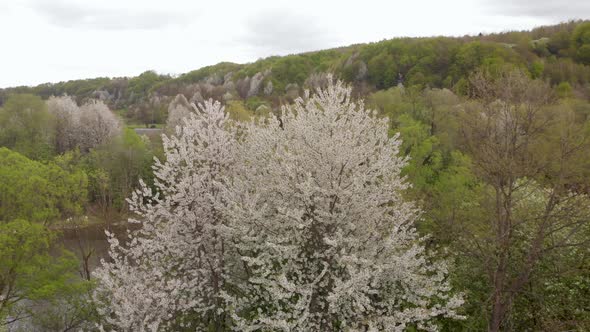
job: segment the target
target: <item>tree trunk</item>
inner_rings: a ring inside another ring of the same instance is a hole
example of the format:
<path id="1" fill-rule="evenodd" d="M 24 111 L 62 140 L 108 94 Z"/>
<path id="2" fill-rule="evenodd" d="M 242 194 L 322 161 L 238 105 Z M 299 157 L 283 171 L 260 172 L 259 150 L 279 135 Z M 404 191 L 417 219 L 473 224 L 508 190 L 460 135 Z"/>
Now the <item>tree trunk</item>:
<path id="1" fill-rule="evenodd" d="M 508 181 L 509 185 L 504 188 L 500 185 L 496 187 L 496 232 L 495 247 L 497 251 L 497 264 L 493 276 L 492 310 L 488 330 L 491 332 L 501 331 L 502 323 L 508 309 L 506 297 L 506 284 L 508 261 L 508 254 L 510 246 L 511 208 L 512 204 L 511 199 L 511 194 L 512 182 Z"/>
<path id="2" fill-rule="evenodd" d="M 507 308 L 505 304 L 504 293 L 505 291 L 506 265 L 507 262 L 505 253 L 501 253 L 499 259 L 498 266 L 494 274 L 494 290 L 492 298 L 492 309 L 491 316 L 488 329 L 491 332 L 496 332 L 501 330 L 502 322 L 505 316 Z"/>

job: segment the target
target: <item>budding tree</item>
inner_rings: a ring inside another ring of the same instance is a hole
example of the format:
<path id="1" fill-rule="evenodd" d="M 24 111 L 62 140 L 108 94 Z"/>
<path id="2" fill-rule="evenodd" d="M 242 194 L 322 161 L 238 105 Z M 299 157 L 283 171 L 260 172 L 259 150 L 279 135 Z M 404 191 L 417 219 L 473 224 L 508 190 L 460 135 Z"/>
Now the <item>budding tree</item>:
<path id="1" fill-rule="evenodd" d="M 228 126 L 228 118 L 220 104 L 209 101 L 185 118 L 182 126 L 177 126 L 175 135 L 163 137 L 166 162 L 156 161 L 154 169 L 156 191 L 154 192 L 143 183 L 129 201 L 132 212 L 137 216 L 129 222 L 141 223 L 141 229 L 130 233 L 126 244 L 122 244 L 111 234 L 111 262 L 103 262 L 103 266 L 94 273 L 100 283 L 94 298 L 103 304 L 100 309 L 108 324 L 117 329 L 144 331 L 176 330 L 189 326 L 194 330 L 219 329 L 226 322 L 222 292 L 224 287 L 226 246 L 222 234 L 226 226 L 218 207 L 221 201 L 220 187 L 227 181 L 227 170 L 234 162 L 234 136 L 232 127 Z"/>
<path id="2" fill-rule="evenodd" d="M 333 83 L 331 77 L 328 87 L 310 98 L 296 100 L 294 105 L 283 108 L 281 119 L 272 118 L 263 124 L 249 124 L 239 158 L 241 163 L 235 168 L 233 184 L 227 192 L 227 216 L 231 221 L 234 243 L 242 261 L 244 282 L 239 291 L 225 296 L 235 309 L 232 315 L 238 331 L 401 331 L 412 325 L 429 330 L 436 330 L 434 319 L 442 316 L 457 317 L 456 310 L 462 303 L 461 297 L 451 295 L 444 262 L 434 262 L 426 251 L 413 225 L 420 215 L 420 210 L 413 204 L 404 200 L 401 193 L 409 186 L 400 175 L 407 159 L 398 156 L 400 141 L 397 136 L 388 137 L 388 122 L 350 99 L 351 90 L 340 82 Z"/>
<path id="3" fill-rule="evenodd" d="M 476 231 L 466 231 L 466 250 L 483 265 L 489 288 L 490 313 L 488 323 L 488 331 L 502 331 L 511 328 L 511 319 L 519 300 L 531 293 L 535 276 L 543 275 L 545 279 L 552 275 L 540 270 L 546 257 L 566 248 L 571 252 L 587 250 L 588 241 L 579 241 L 578 234 L 589 225 L 588 209 L 582 202 L 588 199 L 585 191 L 590 145 L 588 130 L 572 110 L 564 105 L 556 106 L 551 87 L 545 81 L 529 79 L 527 72 L 507 67 L 496 72 L 478 71 L 469 78 L 475 103 L 468 104 L 460 111 L 462 144 L 471 157 L 483 184 L 489 187 L 485 199 L 490 204 L 483 204 L 489 211 L 484 220 L 487 224 Z"/>

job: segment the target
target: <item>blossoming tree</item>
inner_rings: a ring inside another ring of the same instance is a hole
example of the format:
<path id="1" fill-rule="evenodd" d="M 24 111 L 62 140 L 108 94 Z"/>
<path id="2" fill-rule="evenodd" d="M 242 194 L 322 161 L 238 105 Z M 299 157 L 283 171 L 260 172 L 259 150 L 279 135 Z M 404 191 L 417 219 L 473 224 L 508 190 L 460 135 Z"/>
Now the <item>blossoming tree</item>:
<path id="1" fill-rule="evenodd" d="M 156 192 L 142 183 L 129 202 L 136 217 L 129 222 L 141 223 L 141 228 L 129 234 L 128 242 L 123 245 L 111 234 L 111 262 L 105 262 L 95 274 L 100 283 L 94 298 L 104 304 L 100 307 L 107 324 L 123 330 L 178 330 L 184 327 L 201 330 L 222 325 L 225 320 L 221 292 L 224 285 L 225 245 L 220 233 L 224 226 L 221 214 L 216 208 L 221 198 L 220 185 L 226 181 L 227 170 L 234 162 L 232 127 L 227 126 L 228 118 L 220 104 L 209 101 L 185 118 L 183 126 L 177 126 L 175 135 L 163 139 L 166 162 L 155 161 Z"/>
<path id="2" fill-rule="evenodd" d="M 411 324 L 425 330 L 437 330 L 433 320 L 440 316 L 457 317 L 456 310 L 462 303 L 461 297 L 451 295 L 444 262 L 434 262 L 426 251 L 413 225 L 420 215 L 420 211 L 414 204 L 403 199 L 402 192 L 409 186 L 399 174 L 407 161 L 398 155 L 400 142 L 397 136 L 388 137 L 387 120 L 376 116 L 374 112 L 351 100 L 351 89 L 341 82 L 333 83 L 330 76 L 328 87 L 311 97 L 296 100 L 294 105 L 283 108 L 281 119 L 271 119 L 264 124 L 249 124 L 228 198 L 228 211 L 247 280 L 241 292 L 227 295 L 236 309 L 232 314 L 240 331 L 402 331 Z"/>
<path id="3" fill-rule="evenodd" d="M 398 155 L 400 142 L 397 136 L 388 137 L 387 122 L 351 99 L 351 89 L 340 82 L 334 83 L 330 76 L 327 88 L 284 108 L 280 118 L 272 117 L 238 126 L 230 122 L 219 103 L 208 102 L 176 128 L 176 135 L 164 138 L 166 162 L 155 162 L 156 193 L 143 184 L 130 201 L 139 230 L 130 233 L 130 238 L 124 246 L 111 236 L 111 258 L 95 274 L 100 283 L 95 298 L 104 304 L 100 309 L 108 324 L 122 330 L 178 330 L 186 327 L 197 330 L 280 331 L 403 331 L 409 326 L 435 331 L 437 317 L 459 317 L 455 310 L 462 304 L 461 298 L 452 294 L 444 262 L 434 260 L 425 248 L 413 225 L 420 216 L 420 210 L 401 196 L 408 185 L 400 174 L 407 161 Z"/>
<path id="4" fill-rule="evenodd" d="M 56 150 L 61 153 L 78 147 L 82 152 L 87 152 L 91 149 L 106 143 L 121 132 L 121 127 L 119 121 L 114 113 L 100 100 L 90 100 L 78 108 L 74 99 L 69 96 L 64 96 L 56 97 L 52 96 L 47 100 L 48 111 L 56 117 Z"/>

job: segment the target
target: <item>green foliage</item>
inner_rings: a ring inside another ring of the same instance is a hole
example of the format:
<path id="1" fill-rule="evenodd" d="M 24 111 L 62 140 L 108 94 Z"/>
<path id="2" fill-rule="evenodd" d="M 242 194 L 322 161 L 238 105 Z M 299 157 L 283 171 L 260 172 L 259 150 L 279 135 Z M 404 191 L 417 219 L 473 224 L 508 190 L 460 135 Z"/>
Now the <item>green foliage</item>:
<path id="1" fill-rule="evenodd" d="M 448 248 L 448 257 L 454 262 L 450 277 L 455 287 L 465 292 L 466 303 L 463 309 L 467 319 L 459 322 L 443 321 L 442 331 L 473 331 L 486 330 L 491 309 L 489 299 L 492 288 L 488 267 L 482 264 L 482 258 L 471 242 L 476 239 L 486 246 L 493 244 L 489 236 L 494 233 L 489 220 L 494 214 L 493 190 L 476 171 L 481 165 L 474 164 L 472 157 L 463 147 L 464 142 L 462 113 L 480 112 L 473 102 L 457 96 L 446 89 L 421 89 L 418 85 L 406 88 L 398 87 L 375 92 L 367 100 L 368 106 L 391 119 L 391 134 L 399 133 L 403 142 L 401 152 L 411 157 L 403 172 L 413 186 L 407 193 L 411 198 L 420 201 L 425 214 L 418 226 L 419 231 L 431 237 L 431 246 Z M 588 246 L 582 246 L 576 253 L 580 264 L 574 263 L 574 258 L 561 259 L 573 252 L 565 248 L 545 259 L 531 281 L 530 290 L 524 292 L 514 304 L 514 311 L 508 324 L 515 330 L 565 330 L 586 329 L 589 317 L 578 309 L 576 299 L 559 303 L 559 294 L 568 293 L 568 296 L 586 296 L 587 290 L 584 283 L 588 276 L 588 264 L 581 250 L 588 250 Z M 564 83 L 554 88 L 567 100 L 543 110 L 553 121 L 543 134 L 543 143 L 536 146 L 534 155 L 545 160 L 544 185 L 550 186 L 550 181 L 565 179 L 570 183 L 576 183 L 575 188 L 588 188 L 590 175 L 587 154 L 577 149 L 589 149 L 586 139 L 590 133 L 590 104 L 586 101 L 574 99 L 572 86 Z M 513 240 L 521 245 L 512 258 L 519 262 L 510 269 L 517 269 L 525 258 L 527 231 L 521 228 Z M 561 164 L 553 151 L 559 150 L 559 143 L 573 147 L 576 157 L 569 156 L 567 164 Z M 498 66 L 487 66 L 486 71 L 490 77 L 500 78 L 504 70 L 512 70 L 509 63 Z M 532 213 L 523 212 L 519 220 L 526 220 Z M 531 207 L 531 211 L 539 211 L 538 207 Z M 572 274 L 563 272 L 574 268 Z"/>
<path id="2" fill-rule="evenodd" d="M 395 85 L 398 81 L 398 77 L 399 71 L 394 60 L 392 55 L 385 51 L 372 58 L 368 61 L 368 68 L 369 66 L 368 74 L 369 80 L 375 84 L 378 89 L 382 89 L 390 87 Z"/>
<path id="3" fill-rule="evenodd" d="M 587 246 L 558 247 L 547 255 L 540 263 L 538 267 L 538 272 L 530 281 L 526 291 L 516 304 L 516 318 L 513 323 L 515 330 L 523 330 L 530 326 L 539 326 L 538 330 L 548 331 L 587 330 L 590 326 L 590 313 L 585 310 L 580 310 L 588 305 L 590 292 L 590 261 L 588 257 L 590 250 Z M 545 202 L 549 199 L 549 194 L 539 183 L 533 183 L 524 188 L 519 196 L 521 203 L 516 211 L 521 220 L 528 220 L 524 217 L 538 214 L 538 209 L 543 207 Z M 590 235 L 590 226 L 587 222 L 577 228 L 574 237 L 575 242 L 582 243 L 587 240 Z M 565 231 L 557 231 L 548 241 L 548 245 L 558 242 L 569 234 Z M 590 201 L 588 197 L 582 197 L 576 200 L 580 208 L 588 210 L 590 206 Z M 521 236 L 527 236 L 527 231 L 533 228 L 532 221 L 527 224 L 523 225 L 524 231 Z"/>
<path id="4" fill-rule="evenodd" d="M 63 287 L 64 279 L 49 272 L 42 272 L 41 262 L 49 269 L 65 271 L 68 265 L 46 255 L 53 236 L 38 224 L 81 214 L 90 197 L 89 211 L 98 205 L 105 220 L 114 220 L 112 213 L 126 213 L 126 200 L 141 178 L 150 183 L 152 179 L 151 163 L 159 145 L 148 143 L 129 128 L 111 144 L 102 146 L 82 157 L 76 150 L 54 157 L 52 120 L 42 99 L 53 95 L 70 94 L 80 102 L 94 96 L 96 91 L 107 91 L 118 99 L 110 100 L 133 125 L 163 121 L 166 105 L 151 101 L 182 93 L 191 96 L 190 84 L 206 82 L 219 86 L 228 73 L 236 84 L 239 79 L 265 73 L 263 86 L 270 81 L 274 88 L 271 96 L 261 95 L 228 101 L 225 107 L 233 120 L 244 121 L 266 114 L 285 100 L 286 86 L 292 83 L 304 88 L 310 74 L 329 71 L 355 85 L 355 93 L 366 97 L 368 107 L 389 118 L 391 135 L 399 133 L 403 141 L 402 152 L 410 158 L 404 173 L 413 186 L 406 194 L 421 202 L 425 214 L 417 229 L 431 238 L 429 245 L 447 247 L 449 257 L 454 263 L 450 271 L 454 286 L 465 291 L 464 322 L 442 321 L 444 331 L 478 331 L 488 329 L 491 285 L 488 268 L 476 254 L 471 240 L 478 239 L 485 245 L 492 246 L 490 219 L 494 214 L 493 190 L 477 170 L 483 167 L 465 147 L 464 126 L 460 114 L 480 112 L 483 108 L 468 99 L 473 87 L 468 78 L 475 71 L 482 70 L 496 78 L 508 68 L 528 69 L 531 78 L 550 82 L 553 90 L 562 100 L 542 110 L 550 120 L 533 152 L 547 169 L 534 177 L 540 188 L 565 180 L 563 190 L 587 191 L 590 186 L 587 138 L 590 133 L 590 22 L 572 21 L 523 31 L 457 38 L 400 38 L 330 50 L 281 57 L 273 56 L 247 64 L 222 63 L 192 71 L 175 78 L 149 71 L 133 78 L 98 78 L 0 90 L 0 145 L 8 148 L 0 148 L 0 270 L 12 261 L 1 256 L 21 252 L 23 271 L 35 271 L 35 277 L 30 273 L 21 274 L 22 288 L 31 299 L 43 299 L 59 307 L 65 299 L 91 316 L 92 311 L 81 304 L 79 295 L 88 291 L 89 286 L 71 287 L 69 294 Z M 590 318 L 585 308 L 589 306 L 590 254 L 587 247 L 558 249 L 542 260 L 522 293 L 516 298 L 509 324 L 513 330 L 589 330 Z M 514 238 L 517 248 L 511 257 L 515 270 L 522 260 L 530 224 L 523 223 Z M 571 152 L 587 151 L 563 164 L 555 152 L 562 142 L 571 142 Z M 55 311 L 38 320 L 42 326 L 54 326 L 62 313 Z M 539 207 L 530 201 L 519 212 L 521 216 L 532 215 Z M 588 227 L 581 227 L 577 236 L 581 244 L 590 237 Z M 6 233 L 22 234 L 22 244 Z M 234 86 L 230 92 L 235 99 L 237 95 Z M 149 98 L 152 92 L 159 98 Z"/>
<path id="5" fill-rule="evenodd" d="M 465 44 L 458 49 L 450 69 L 450 74 L 454 79 L 456 81 L 467 76 L 476 69 L 482 66 L 491 69 L 496 68 L 507 62 L 519 65 L 523 62 L 519 59 L 517 53 L 512 49 L 496 43 L 484 43 L 477 41 Z"/>
<path id="6" fill-rule="evenodd" d="M 530 67 L 530 71 L 533 79 L 541 78 L 544 71 L 544 63 L 540 61 L 536 61 L 532 63 Z"/>
<path id="7" fill-rule="evenodd" d="M 334 50 L 327 50 L 325 51 L 312 52 L 303 54 L 283 56 L 283 57 L 274 56 L 259 60 L 251 64 L 246 65 L 236 72 L 235 78 L 253 77 L 256 73 L 269 70 L 271 76 L 270 77 L 274 87 L 274 91 L 279 91 L 284 94 L 285 89 L 288 84 L 295 83 L 302 87 L 306 79 L 313 73 L 328 71 L 332 70 L 341 58 L 342 54 Z"/>
<path id="8" fill-rule="evenodd" d="M 92 93 L 97 90 L 113 90 L 108 87 L 112 82 L 112 80 L 103 76 L 102 78 L 97 78 L 81 80 L 74 80 L 53 84 L 43 84 L 34 88 L 34 93 L 43 97 L 43 98 L 47 98 L 53 95 L 58 96 L 66 94 L 77 97 L 79 103 L 86 99 L 92 97 Z"/>
<path id="9" fill-rule="evenodd" d="M 54 332 L 63 331 L 75 330 L 82 331 L 96 331 L 96 324 L 101 320 L 91 299 L 91 295 L 95 285 L 95 281 L 87 281 L 74 278 L 73 283 L 71 279 L 68 284 L 59 293 L 52 297 L 41 301 L 36 301 L 32 308 L 34 312 L 29 325 L 30 330 L 56 331 Z"/>
<path id="10" fill-rule="evenodd" d="M 17 94 L 9 97 L 0 112 L 0 146 L 4 146 L 19 152 L 30 158 L 37 159 L 48 159 L 53 155 L 54 125 L 54 120 L 47 110 L 45 103 L 37 96 L 29 94 Z"/>
<path id="11" fill-rule="evenodd" d="M 544 26 L 528 31 L 513 31 L 474 37 L 398 38 L 367 44 L 361 44 L 333 49 L 286 56 L 272 56 L 247 64 L 224 62 L 192 71 L 175 78 L 149 71 L 133 78 L 98 78 L 39 85 L 35 87 L 17 87 L 4 90 L 0 89 L 0 106 L 9 94 L 28 93 L 47 98 L 52 95 L 74 95 L 79 103 L 100 93 L 109 92 L 107 102 L 111 108 L 127 107 L 136 111 L 128 114 L 134 119 L 147 118 L 162 121 L 161 112 L 152 113 L 150 109 L 144 107 L 151 93 L 156 93 L 160 96 L 174 96 L 185 91 L 191 84 L 208 82 L 219 88 L 227 74 L 235 85 L 239 79 L 265 73 L 264 83 L 271 81 L 274 87 L 273 97 L 284 95 L 286 85 L 295 83 L 302 87 L 311 73 L 330 72 L 350 82 L 369 84 L 362 89 L 387 89 L 401 83 L 407 86 L 414 85 L 436 88 L 450 88 L 462 95 L 466 94 L 466 79 L 470 73 L 483 66 L 489 69 L 501 67 L 506 64 L 529 69 L 534 78 L 549 78 L 554 85 L 567 80 L 575 89 L 577 84 L 583 85 L 590 80 L 590 48 L 587 40 L 589 21 L 572 21 L 550 26 Z M 235 96 L 235 91 L 225 91 L 230 93 Z"/>
<path id="12" fill-rule="evenodd" d="M 461 101 L 448 90 L 426 90 L 411 96 L 407 93 L 400 93 L 399 88 L 386 91 L 392 96 L 396 99 L 389 99 L 389 107 L 398 109 L 393 114 L 401 112 L 399 116 L 395 117 L 393 132 L 399 132 L 403 142 L 401 151 L 410 157 L 409 163 L 404 170 L 413 186 L 411 194 L 422 200 L 426 207 L 427 219 L 424 225 L 426 234 L 434 234 L 441 243 L 448 244 L 452 238 L 450 230 L 469 220 L 472 215 L 477 213 L 478 183 L 476 176 L 472 173 L 470 158 L 456 149 L 456 133 L 458 125 L 450 111 Z M 382 98 L 386 93 L 380 92 L 373 95 L 371 100 Z M 408 102 L 413 98 L 418 100 Z"/>
<path id="13" fill-rule="evenodd" d="M 379 89 L 385 89 L 400 83 L 411 85 L 428 85 L 436 87 L 441 87 L 449 72 L 450 67 L 453 61 L 453 56 L 461 44 L 458 40 L 447 38 L 425 38 L 419 39 L 399 38 L 363 46 L 360 51 L 361 58 L 368 64 L 368 80 Z"/>
<path id="14" fill-rule="evenodd" d="M 533 50 L 537 55 L 542 56 L 546 56 L 550 55 L 550 52 L 548 48 L 549 40 L 549 38 L 545 37 L 544 37 L 537 40 L 531 40 L 530 45 Z"/>
<path id="15" fill-rule="evenodd" d="M 404 114 L 398 118 L 399 125 L 398 129 L 403 141 L 401 152 L 410 157 L 409 163 L 404 170 L 404 174 L 410 178 L 415 188 L 423 188 L 432 184 L 435 179 L 437 171 L 442 167 L 442 156 L 440 152 L 437 148 L 439 143 L 437 138 L 430 135 L 428 126 L 418 121 L 414 120 L 411 116 Z"/>
<path id="16" fill-rule="evenodd" d="M 147 184 L 151 183 L 152 175 L 151 167 L 153 160 L 153 154 L 147 141 L 135 133 L 134 129 L 126 128 L 122 134 L 114 139 L 110 144 L 99 147 L 88 154 L 84 161 L 84 167 L 89 176 L 91 200 L 99 205 L 107 218 L 112 208 L 123 213 L 127 207 L 126 200 L 139 183 L 139 179 L 143 179 Z"/>
<path id="17" fill-rule="evenodd" d="M 550 59 L 550 61 L 546 62 L 543 77 L 549 79 L 551 83 L 555 85 L 564 82 L 568 82 L 573 86 L 586 84 L 590 82 L 590 66 L 589 66 L 574 62 L 571 58 L 560 58 L 558 59 Z"/>
<path id="18" fill-rule="evenodd" d="M 467 96 L 469 92 L 469 84 L 468 80 L 462 77 L 463 78 L 460 78 L 452 88 L 453 88 L 453 91 L 462 96 Z"/>
<path id="19" fill-rule="evenodd" d="M 386 90 L 378 91 L 370 95 L 368 99 L 368 106 L 378 111 L 381 115 L 386 116 L 392 121 L 394 120 L 406 110 L 411 107 L 405 102 L 403 95 L 404 95 L 404 88 L 400 87 L 396 87 Z"/>
<path id="20" fill-rule="evenodd" d="M 65 218 L 80 214 L 87 199 L 87 178 L 85 173 L 80 170 L 67 171 L 52 163 L 45 164 L 31 160 L 17 153 L 5 148 L 0 148 L 0 221 L 8 221 L 21 218 L 35 222 L 48 223 L 60 218 Z"/>
<path id="21" fill-rule="evenodd" d="M 580 46 L 577 50 L 576 55 L 579 62 L 584 63 L 582 64 L 590 65 L 590 43 Z"/>
<path id="22" fill-rule="evenodd" d="M 244 103 L 240 101 L 229 101 L 226 106 L 226 112 L 229 114 L 230 118 L 236 121 L 245 122 L 250 120 L 253 114 L 253 112 L 249 110 L 245 107 Z"/>
<path id="23" fill-rule="evenodd" d="M 175 79 L 170 82 L 176 81 L 186 83 L 196 83 L 201 81 L 209 77 L 214 75 L 218 75 L 222 77 L 230 72 L 234 72 L 238 70 L 244 66 L 229 62 L 222 62 L 212 66 L 208 66 L 186 73 Z"/>
<path id="24" fill-rule="evenodd" d="M 572 38 L 572 42 L 573 46 L 576 56 L 577 60 L 583 64 L 590 65 L 590 22 L 586 22 L 577 26 L 573 33 Z"/>
<path id="25" fill-rule="evenodd" d="M 159 75 L 153 71 L 146 71 L 138 76 L 133 78 L 128 81 L 127 95 L 133 94 L 133 98 L 131 98 L 131 101 L 142 99 L 141 96 L 147 96 L 147 93 L 157 84 L 169 79 L 169 76 Z"/>
<path id="26" fill-rule="evenodd" d="M 255 96 L 248 98 L 245 102 L 245 106 L 249 111 L 254 112 L 262 106 L 269 108 L 270 108 L 269 103 L 260 97 Z"/>
<path id="27" fill-rule="evenodd" d="M 572 89 L 571 85 L 567 82 L 561 82 L 556 88 L 557 93 L 560 98 L 568 98 L 572 96 Z"/>
<path id="28" fill-rule="evenodd" d="M 49 250 L 56 236 L 48 231 L 41 225 L 18 219 L 10 222 L 0 223 L 0 282 L 0 291 L 3 296 L 0 300 L 0 318 L 4 318 L 8 315 L 14 318 L 20 316 L 16 306 L 21 301 L 25 299 L 33 301 L 48 300 L 53 298 L 60 294 L 79 286 L 76 282 L 74 273 L 78 265 L 72 254 L 64 251 L 57 257 L 50 255 Z"/>
<path id="29" fill-rule="evenodd" d="M 283 91 L 288 83 L 296 83 L 302 85 L 307 77 L 311 74 L 313 67 L 313 62 L 305 56 L 292 55 L 294 56 L 282 57 L 274 62 L 271 68 L 272 70 L 273 84 L 278 91 Z"/>
<path id="30" fill-rule="evenodd" d="M 569 48 L 570 44 L 571 34 L 566 31 L 562 31 L 557 33 L 550 38 L 547 44 L 547 48 L 550 53 L 554 55 L 561 55 Z"/>

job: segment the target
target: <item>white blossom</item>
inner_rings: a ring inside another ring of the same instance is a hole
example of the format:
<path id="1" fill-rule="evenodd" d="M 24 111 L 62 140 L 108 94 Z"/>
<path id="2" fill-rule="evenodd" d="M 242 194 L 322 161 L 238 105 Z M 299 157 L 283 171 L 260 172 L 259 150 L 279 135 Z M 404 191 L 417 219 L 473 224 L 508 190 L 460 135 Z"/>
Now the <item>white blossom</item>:
<path id="1" fill-rule="evenodd" d="M 216 207 L 221 198 L 219 188 L 226 180 L 227 169 L 235 162 L 232 148 L 234 140 L 232 129 L 227 127 L 228 116 L 219 103 L 208 101 L 195 113 L 184 119 L 184 125 L 176 127 L 176 135 L 163 137 L 166 162 L 156 161 L 154 168 L 156 180 L 156 192 L 143 183 L 129 201 L 132 211 L 137 215 L 130 222 L 141 224 L 141 229 L 130 233 L 127 244 L 123 245 L 111 234 L 111 262 L 105 262 L 95 274 L 100 284 L 94 297 L 105 304 L 99 308 L 109 324 L 123 330 L 155 331 L 177 329 L 180 325 L 200 323 L 194 327 L 201 331 L 210 323 L 223 324 L 225 311 L 221 291 L 224 286 L 225 262 L 225 245 L 222 235 L 224 226 L 221 214 Z"/>
<path id="2" fill-rule="evenodd" d="M 350 99 L 351 89 L 339 82 L 334 84 L 330 76 L 328 87 L 305 99 L 298 98 L 294 105 L 283 108 L 281 119 L 274 118 L 263 124 L 250 123 L 239 156 L 240 162 L 234 171 L 233 185 L 227 192 L 228 214 L 248 280 L 239 293 L 225 295 L 237 309 L 233 314 L 239 331 L 311 331 L 358 330 L 403 331 L 411 323 L 427 330 L 436 330 L 433 319 L 441 316 L 458 317 L 455 311 L 462 303 L 461 297 L 451 295 L 444 262 L 434 262 L 426 251 L 413 225 L 420 215 L 420 210 L 413 204 L 404 200 L 401 193 L 409 186 L 399 174 L 407 161 L 398 155 L 400 143 L 398 136 L 388 137 L 388 122 Z"/>
<path id="3" fill-rule="evenodd" d="M 174 133 L 177 126 L 183 125 L 183 119 L 188 118 L 190 113 L 192 113 L 193 109 L 189 103 L 184 95 L 178 94 L 174 99 L 168 106 L 168 115 L 166 125 L 168 133 Z M 199 98 L 194 97 L 197 102 Z M 195 95 L 200 94 L 198 91 Z"/>
<path id="4" fill-rule="evenodd" d="M 400 139 L 388 136 L 388 122 L 358 103 L 351 101 L 349 88 L 330 79 L 327 88 L 285 107 L 280 118 L 272 117 L 241 125 L 230 122 L 219 103 L 207 102 L 185 118 L 172 137 L 163 136 L 166 161 L 155 163 L 156 191 L 142 184 L 129 201 L 136 218 L 129 220 L 142 226 L 129 234 L 126 244 L 111 235 L 111 258 L 95 274 L 99 282 L 95 297 L 107 325 L 119 330 L 177 330 L 184 325 L 199 331 L 213 328 L 241 331 L 403 331 L 410 325 L 429 331 L 437 330 L 436 317 L 461 318 L 456 312 L 463 299 L 451 293 L 445 262 L 435 261 L 426 250 L 413 225 L 422 212 L 402 196 L 408 184 L 399 174 L 408 161 L 399 155 Z"/>
<path id="5" fill-rule="evenodd" d="M 61 153 L 73 149 L 78 145 L 80 126 L 79 108 L 75 101 L 70 96 L 52 97 L 47 100 L 48 111 L 53 114 L 56 120 L 56 150 Z"/>
<path id="6" fill-rule="evenodd" d="M 80 107 L 80 120 L 79 118 L 80 128 L 79 143 L 81 151 L 87 151 L 91 149 L 107 142 L 113 137 L 120 133 L 121 130 L 119 121 L 117 118 L 102 101 L 96 100 L 91 100 Z"/>
<path id="7" fill-rule="evenodd" d="M 79 107 L 73 99 L 69 96 L 63 96 L 59 97 L 51 97 L 47 100 L 48 109 L 56 118 L 56 147 L 58 152 L 64 152 L 72 149 L 77 148 L 85 152 L 91 149 L 107 142 L 113 137 L 120 133 L 120 124 L 116 117 L 102 101 L 91 100 Z"/>

